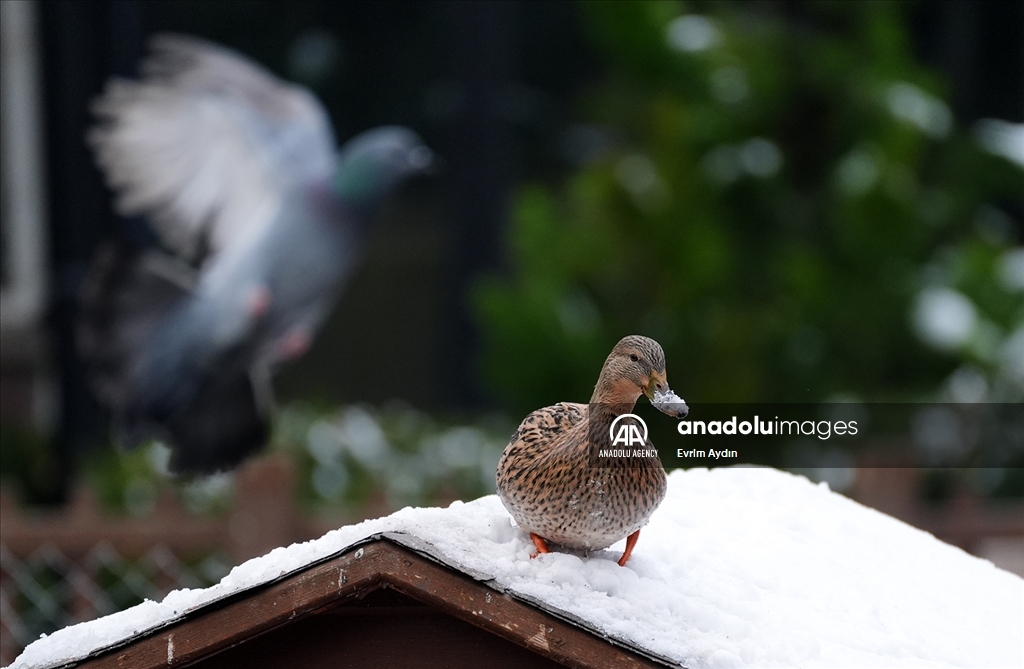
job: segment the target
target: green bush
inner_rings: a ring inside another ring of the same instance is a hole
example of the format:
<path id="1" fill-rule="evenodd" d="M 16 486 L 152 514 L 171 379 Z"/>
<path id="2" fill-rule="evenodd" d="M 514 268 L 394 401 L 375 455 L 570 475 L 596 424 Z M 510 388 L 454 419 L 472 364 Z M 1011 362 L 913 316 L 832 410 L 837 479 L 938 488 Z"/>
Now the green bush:
<path id="1" fill-rule="evenodd" d="M 798 2 L 796 15 L 783 16 L 775 3 L 714 3 L 698 14 L 664 1 L 583 3 L 592 38 L 607 57 L 607 75 L 579 101 L 574 154 L 580 163 L 562 185 L 527 185 L 518 195 L 507 240 L 514 271 L 482 280 L 474 297 L 485 340 L 481 367 L 496 393 L 519 413 L 560 400 L 586 401 L 609 348 L 624 334 L 639 333 L 655 337 L 666 350 L 670 384 L 690 401 L 816 401 L 843 395 L 872 401 L 932 397 L 957 368 L 981 379 L 990 398 L 1024 397 L 1024 371 L 1014 370 L 1012 337 L 1024 340 L 1024 302 L 1019 285 L 998 279 L 1015 242 L 998 202 L 1024 193 L 1024 172 L 1013 161 L 984 152 L 970 133 L 954 125 L 942 80 L 914 63 L 909 54 L 901 4 Z M 948 308 L 949 296 L 961 309 L 950 336 L 929 339 L 928 308 Z"/>

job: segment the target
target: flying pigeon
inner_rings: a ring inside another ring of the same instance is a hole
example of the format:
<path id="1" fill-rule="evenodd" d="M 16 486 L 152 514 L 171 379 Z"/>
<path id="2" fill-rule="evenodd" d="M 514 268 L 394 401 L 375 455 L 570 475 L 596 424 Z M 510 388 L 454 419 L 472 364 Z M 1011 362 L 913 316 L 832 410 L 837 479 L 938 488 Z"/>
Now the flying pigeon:
<path id="1" fill-rule="evenodd" d="M 430 168 L 434 156 L 413 131 L 402 127 L 379 127 L 360 134 L 337 150 L 326 111 L 309 90 L 283 81 L 237 53 L 194 37 L 164 34 L 154 37 L 139 80 L 112 79 L 92 108 L 99 121 L 87 137 L 122 215 L 146 215 L 165 250 L 130 250 L 122 244 L 104 249 L 84 287 L 78 338 L 98 398 L 111 408 L 120 442 L 130 448 L 157 437 L 172 447 L 171 470 L 180 473 L 205 473 L 232 468 L 267 441 L 270 373 L 279 364 L 304 354 L 359 259 L 362 237 L 380 203 L 401 182 Z"/>

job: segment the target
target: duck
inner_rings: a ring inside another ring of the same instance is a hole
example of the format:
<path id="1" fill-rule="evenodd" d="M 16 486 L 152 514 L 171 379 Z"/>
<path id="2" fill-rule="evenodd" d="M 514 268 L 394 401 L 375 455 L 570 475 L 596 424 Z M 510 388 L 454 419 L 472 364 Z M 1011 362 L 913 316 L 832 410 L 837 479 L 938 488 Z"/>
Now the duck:
<path id="1" fill-rule="evenodd" d="M 625 457 L 598 457 L 601 448 L 608 449 L 612 426 L 631 413 L 642 393 L 663 413 L 680 419 L 689 414 L 687 404 L 668 387 L 664 350 L 654 339 L 634 334 L 619 340 L 605 361 L 588 404 L 563 402 L 533 411 L 521 423 L 501 455 L 496 472 L 496 493 L 519 527 L 527 532 L 537 551 L 530 557 L 551 552 L 550 544 L 586 552 L 602 550 L 626 537 L 626 545 L 618 564 L 625 567 L 638 540 L 640 531 L 666 496 L 667 480 L 664 468 L 647 436 L 643 449 L 625 449 Z"/>

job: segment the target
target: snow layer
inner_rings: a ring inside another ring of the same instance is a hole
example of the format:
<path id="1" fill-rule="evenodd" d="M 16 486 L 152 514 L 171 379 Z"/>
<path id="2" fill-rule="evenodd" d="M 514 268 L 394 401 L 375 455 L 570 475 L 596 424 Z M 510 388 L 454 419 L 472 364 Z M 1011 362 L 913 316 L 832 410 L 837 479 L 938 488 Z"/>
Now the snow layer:
<path id="1" fill-rule="evenodd" d="M 660 411 L 668 413 L 678 412 L 680 408 L 688 410 L 684 400 L 677 395 L 674 391 L 667 389 L 663 391 L 659 390 L 655 392 L 652 401 L 652 405 Z"/>
<path id="2" fill-rule="evenodd" d="M 129 610 L 61 630 L 30 645 L 11 667 L 54 667 L 177 618 L 207 603 L 288 574 L 378 532 L 407 532 L 433 545 L 446 561 L 493 577 L 495 586 L 574 616 L 599 631 L 695 669 L 710 667 L 872 667 L 927 666 L 1024 667 L 1024 580 L 911 527 L 792 474 L 761 468 L 676 470 L 670 474 L 668 496 L 643 531 L 630 563 L 624 568 L 615 563 L 624 542 L 588 557 L 556 552 L 529 559 L 534 546 L 515 526 L 495 495 L 445 508 L 406 508 L 390 516 L 335 530 L 316 540 L 279 549 L 237 567 L 218 584 L 207 589 L 173 591 L 160 603 L 148 601 Z"/>

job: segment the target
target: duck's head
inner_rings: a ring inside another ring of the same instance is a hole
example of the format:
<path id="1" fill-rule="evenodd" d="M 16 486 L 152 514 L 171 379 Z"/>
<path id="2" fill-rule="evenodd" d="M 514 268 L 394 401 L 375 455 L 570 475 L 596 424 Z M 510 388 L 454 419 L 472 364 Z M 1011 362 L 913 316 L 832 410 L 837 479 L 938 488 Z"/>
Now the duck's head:
<path id="1" fill-rule="evenodd" d="M 629 335 L 618 342 L 606 360 L 594 396 L 613 397 L 618 401 L 634 402 L 642 394 L 648 397 L 657 409 L 673 417 L 682 418 L 688 414 L 688 408 L 683 400 L 670 390 L 667 380 L 665 357 L 662 347 L 655 340 L 639 335 Z"/>

